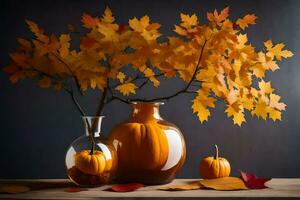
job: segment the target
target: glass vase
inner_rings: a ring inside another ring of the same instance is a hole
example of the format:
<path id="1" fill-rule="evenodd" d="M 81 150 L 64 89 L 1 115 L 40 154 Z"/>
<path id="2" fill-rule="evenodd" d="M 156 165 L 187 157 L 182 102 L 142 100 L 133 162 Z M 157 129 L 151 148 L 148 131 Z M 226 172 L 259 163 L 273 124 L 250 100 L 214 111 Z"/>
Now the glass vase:
<path id="1" fill-rule="evenodd" d="M 66 154 L 65 161 L 67 172 L 69 179 L 78 185 L 83 186 L 100 186 L 109 183 L 114 175 L 116 171 L 117 165 L 117 158 L 116 153 L 113 146 L 109 145 L 106 141 L 100 138 L 101 124 L 103 116 L 96 117 L 92 117 L 84 116 L 83 119 L 85 126 L 85 135 L 83 135 L 74 140 L 68 149 Z"/>
<path id="2" fill-rule="evenodd" d="M 118 168 L 116 177 L 118 181 L 125 182 L 137 182 L 149 185 L 164 184 L 168 183 L 174 179 L 176 175 L 182 167 L 184 163 L 186 155 L 186 148 L 184 139 L 181 132 L 177 126 L 165 120 L 160 115 L 158 107 L 164 103 L 151 102 L 153 103 L 134 102 L 132 105 L 133 110 L 131 118 L 127 121 L 115 126 L 109 136 L 109 143 L 115 147 L 118 157 Z"/>

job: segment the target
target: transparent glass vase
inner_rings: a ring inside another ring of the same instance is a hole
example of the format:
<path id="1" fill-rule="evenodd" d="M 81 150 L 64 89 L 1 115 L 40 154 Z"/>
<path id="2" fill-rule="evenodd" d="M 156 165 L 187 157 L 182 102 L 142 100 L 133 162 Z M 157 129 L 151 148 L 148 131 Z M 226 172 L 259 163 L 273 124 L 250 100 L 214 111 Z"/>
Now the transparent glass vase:
<path id="1" fill-rule="evenodd" d="M 78 185 L 83 186 L 100 186 L 109 183 L 113 177 L 116 171 L 117 165 L 117 156 L 113 146 L 106 143 L 106 141 L 100 138 L 101 128 L 101 123 L 104 116 L 94 117 L 84 116 L 83 119 L 85 126 L 85 135 L 83 135 L 74 140 L 68 149 L 66 154 L 65 161 L 67 172 L 69 179 Z"/>
<path id="2" fill-rule="evenodd" d="M 163 104 L 159 102 L 132 102 L 132 115 L 129 120 L 115 126 L 112 131 L 109 137 L 109 143 L 115 147 L 118 157 L 118 167 L 116 179 L 121 182 L 137 182 L 149 185 L 164 184 L 168 183 L 174 179 L 182 167 L 184 163 L 186 155 L 186 148 L 184 138 L 179 128 L 175 125 L 163 119 L 160 115 L 159 110 L 159 106 Z"/>

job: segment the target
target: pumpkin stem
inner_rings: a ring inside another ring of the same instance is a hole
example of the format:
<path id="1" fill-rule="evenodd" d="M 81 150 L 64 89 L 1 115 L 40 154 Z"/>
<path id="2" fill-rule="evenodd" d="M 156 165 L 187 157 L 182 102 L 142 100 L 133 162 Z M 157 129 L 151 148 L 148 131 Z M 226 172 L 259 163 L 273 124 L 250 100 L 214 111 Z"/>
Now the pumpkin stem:
<path id="1" fill-rule="evenodd" d="M 215 159 L 217 159 L 218 161 L 219 155 L 219 150 L 217 145 L 215 143 L 215 151 L 216 149 Z"/>

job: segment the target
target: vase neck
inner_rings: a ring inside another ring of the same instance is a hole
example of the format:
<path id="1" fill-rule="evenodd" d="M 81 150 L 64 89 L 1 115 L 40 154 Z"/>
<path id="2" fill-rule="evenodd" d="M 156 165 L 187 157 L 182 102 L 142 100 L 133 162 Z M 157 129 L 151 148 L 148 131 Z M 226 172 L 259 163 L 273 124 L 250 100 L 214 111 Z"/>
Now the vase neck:
<path id="1" fill-rule="evenodd" d="M 136 102 L 132 104 L 133 110 L 132 115 L 132 119 L 133 121 L 142 122 L 149 121 L 158 120 L 162 119 L 159 112 L 159 106 L 163 103 L 153 102 Z"/>
<path id="2" fill-rule="evenodd" d="M 93 137 L 99 137 L 101 132 L 101 128 L 102 120 L 104 117 L 104 116 L 84 116 L 82 117 L 85 125 L 85 134 L 88 136 L 93 135 Z"/>

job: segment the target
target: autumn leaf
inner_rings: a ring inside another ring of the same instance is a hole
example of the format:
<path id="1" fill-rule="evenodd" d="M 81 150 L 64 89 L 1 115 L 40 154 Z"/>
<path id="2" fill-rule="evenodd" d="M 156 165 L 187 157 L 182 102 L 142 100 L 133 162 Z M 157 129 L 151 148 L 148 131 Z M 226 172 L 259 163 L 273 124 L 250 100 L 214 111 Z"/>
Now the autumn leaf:
<path id="1" fill-rule="evenodd" d="M 171 191 L 176 191 L 193 190 L 201 189 L 204 187 L 198 182 L 200 181 L 191 181 L 183 184 L 177 185 L 171 185 L 165 186 L 158 188 L 158 190 Z"/>
<path id="2" fill-rule="evenodd" d="M 143 32 L 149 24 L 149 20 L 150 21 L 148 16 L 147 15 L 143 16 L 139 21 L 137 18 L 132 18 L 134 19 L 129 20 L 129 26 L 134 30 L 138 32 Z"/>
<path id="3" fill-rule="evenodd" d="M 119 72 L 117 75 L 117 79 L 122 83 L 123 83 L 126 77 L 126 76 L 123 72 Z"/>
<path id="4" fill-rule="evenodd" d="M 67 58 L 68 54 L 69 56 L 70 41 L 71 39 L 69 34 L 62 34 L 59 39 L 61 46 L 59 50 L 60 56 L 63 58 Z"/>
<path id="5" fill-rule="evenodd" d="M 199 119 L 201 123 L 208 120 L 208 117 L 211 115 L 209 110 L 207 107 L 213 108 L 215 107 L 215 103 L 216 99 L 213 98 L 208 96 L 209 95 L 208 93 L 201 90 L 199 90 L 198 93 L 197 97 L 193 100 L 193 103 L 192 108 L 194 113 L 197 113 Z"/>
<path id="6" fill-rule="evenodd" d="M 95 18 L 88 14 L 83 13 L 85 14 L 82 15 L 82 19 L 81 22 L 82 22 L 84 27 L 89 29 L 94 27 L 98 25 L 99 23 L 99 18 L 95 17 Z"/>
<path id="7" fill-rule="evenodd" d="M 251 112 L 252 115 L 256 115 L 259 118 L 260 117 L 265 120 L 266 120 L 267 116 L 268 116 L 268 112 L 267 105 L 266 103 L 260 100 L 260 101 L 255 104 L 255 107 Z"/>
<path id="8" fill-rule="evenodd" d="M 0 193 L 15 194 L 22 193 L 30 191 L 30 188 L 26 186 L 18 185 L 0 185 Z"/>
<path id="9" fill-rule="evenodd" d="M 108 7 L 107 6 L 102 17 L 102 20 L 103 22 L 111 24 L 112 23 L 115 21 L 115 18 L 113 17 L 111 9 Z"/>
<path id="10" fill-rule="evenodd" d="M 83 191 L 87 191 L 89 190 L 85 188 L 75 187 L 72 187 L 64 189 L 65 192 L 71 193 L 75 193 Z"/>
<path id="11" fill-rule="evenodd" d="M 32 32 L 34 33 L 36 37 L 39 41 L 44 43 L 47 44 L 49 43 L 49 37 L 44 34 L 44 30 L 43 30 L 34 22 L 30 20 L 26 20 L 26 22 L 28 26 L 31 31 Z"/>
<path id="12" fill-rule="evenodd" d="M 198 17 L 194 14 L 190 16 L 191 15 L 181 13 L 180 15 L 181 19 L 181 23 L 180 25 L 185 28 L 188 29 L 189 29 L 194 26 L 195 26 L 199 23 L 198 21 Z"/>
<path id="13" fill-rule="evenodd" d="M 271 84 L 270 80 L 269 82 L 266 82 L 263 80 L 259 82 L 259 87 L 262 93 L 265 94 L 269 94 L 273 92 L 274 90 L 271 85 Z"/>
<path id="14" fill-rule="evenodd" d="M 246 122 L 244 114 L 244 110 L 242 109 L 241 108 L 239 104 L 237 103 L 231 105 L 227 105 L 227 107 L 225 111 L 225 113 L 226 113 L 228 117 L 232 117 L 234 124 L 238 124 L 236 125 L 241 126 L 243 122 Z"/>
<path id="15" fill-rule="evenodd" d="M 155 87 L 158 87 L 160 83 L 157 78 L 156 78 L 154 73 L 152 69 L 150 68 L 146 68 L 143 72 L 145 76 L 146 77 L 150 80 Z"/>
<path id="16" fill-rule="evenodd" d="M 227 191 L 230 190 L 244 190 L 248 189 L 245 185 L 242 179 L 235 177 L 223 177 L 225 178 L 211 179 L 207 179 L 201 180 L 199 181 L 201 185 L 202 185 L 206 188 L 217 190 Z"/>
<path id="17" fill-rule="evenodd" d="M 123 94 L 125 96 L 129 96 L 130 94 L 134 94 L 136 93 L 135 89 L 136 91 L 137 87 L 134 83 L 125 83 L 116 87 L 116 90 Z"/>
<path id="18" fill-rule="evenodd" d="M 283 58 L 288 58 L 293 56 L 293 53 L 291 51 L 287 50 L 281 50 L 286 46 L 282 43 L 276 44 L 274 47 L 273 44 L 271 40 L 267 40 L 269 41 L 264 42 L 264 46 L 266 47 L 268 52 L 267 55 L 268 56 L 272 58 L 275 57 L 277 60 L 281 61 L 283 56 Z"/>
<path id="19" fill-rule="evenodd" d="M 246 28 L 251 24 L 255 24 L 255 21 L 257 17 L 253 14 L 250 15 L 250 14 L 246 15 L 244 17 L 237 20 L 236 24 L 240 26 L 240 28 L 244 30 Z"/>
<path id="20" fill-rule="evenodd" d="M 212 13 L 208 12 L 207 15 L 207 19 L 212 22 L 216 23 L 217 25 L 221 25 L 221 21 L 222 23 L 229 15 L 229 7 L 227 7 L 223 9 L 220 13 L 220 14 L 216 11 L 218 10 L 214 10 L 214 12 Z"/>
<path id="21" fill-rule="evenodd" d="M 269 109 L 268 107 L 269 118 L 270 118 L 274 121 L 279 120 L 280 122 L 281 118 L 281 112 L 275 109 L 270 107 Z"/>
<path id="22" fill-rule="evenodd" d="M 264 189 L 269 187 L 265 186 L 265 183 L 271 180 L 271 178 L 258 178 L 255 174 L 251 174 L 241 171 L 240 170 L 241 177 L 243 180 L 246 186 L 250 189 Z"/>
<path id="23" fill-rule="evenodd" d="M 139 183 L 129 183 L 127 184 L 120 184 L 114 185 L 110 188 L 106 189 L 109 191 L 120 192 L 131 192 L 139 189 L 143 187 L 144 187 L 144 185 Z"/>
<path id="24" fill-rule="evenodd" d="M 13 53 L 9 55 L 11 56 L 10 57 L 12 61 L 14 61 L 15 64 L 20 67 L 23 68 L 27 69 L 30 68 L 31 64 L 29 61 L 29 60 L 28 56 L 24 53 Z"/>
<path id="25" fill-rule="evenodd" d="M 270 102 L 269 106 L 273 108 L 275 108 L 281 111 L 284 110 L 285 110 L 286 104 L 285 104 L 281 102 L 279 102 L 281 98 L 279 95 L 274 94 L 270 94 Z"/>

